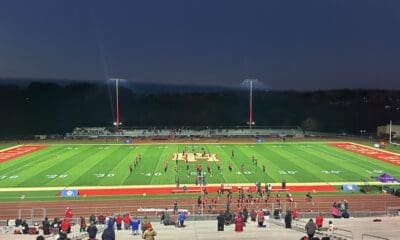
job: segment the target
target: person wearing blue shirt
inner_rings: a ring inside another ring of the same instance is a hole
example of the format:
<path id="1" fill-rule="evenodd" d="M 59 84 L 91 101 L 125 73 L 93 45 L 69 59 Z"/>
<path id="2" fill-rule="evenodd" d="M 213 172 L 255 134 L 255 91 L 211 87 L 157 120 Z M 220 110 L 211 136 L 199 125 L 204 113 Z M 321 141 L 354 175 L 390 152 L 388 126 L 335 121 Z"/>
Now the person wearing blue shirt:
<path id="1" fill-rule="evenodd" d="M 186 214 L 183 212 L 179 212 L 178 218 L 179 224 L 180 227 L 184 227 L 184 222 L 186 218 Z"/>
<path id="2" fill-rule="evenodd" d="M 135 235 L 139 235 L 139 226 L 141 222 L 140 223 L 140 219 L 137 218 L 135 214 L 131 220 L 131 224 L 132 234 Z"/>

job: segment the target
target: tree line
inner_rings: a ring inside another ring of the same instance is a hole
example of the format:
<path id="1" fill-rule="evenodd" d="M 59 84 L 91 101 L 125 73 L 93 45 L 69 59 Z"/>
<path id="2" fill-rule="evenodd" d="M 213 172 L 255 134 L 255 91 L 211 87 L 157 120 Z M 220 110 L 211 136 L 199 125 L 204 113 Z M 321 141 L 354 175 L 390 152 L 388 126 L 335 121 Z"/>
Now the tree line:
<path id="1" fill-rule="evenodd" d="M 387 124 L 389 120 L 400 121 L 400 91 L 382 90 L 332 90 L 328 91 L 299 92 L 293 91 L 254 91 L 253 96 L 254 123 L 259 126 L 299 126 L 306 130 L 316 131 L 358 133 L 362 130 L 375 133 L 377 125 Z M 73 83 L 61 85 L 54 83 L 33 82 L 25 86 L 10 84 L 0 86 L 0 105 L 2 114 L 0 120 L 0 137 L 39 134 L 63 134 L 67 132 L 71 132 L 74 127 L 88 127 L 111 126 L 115 119 L 115 96 L 113 86 L 91 83 Z M 133 89 L 120 87 L 120 110 L 123 126 L 149 127 L 155 126 L 162 127 L 197 126 L 245 126 L 248 120 L 249 96 L 247 91 L 230 89 L 216 92 L 138 93 Z"/>

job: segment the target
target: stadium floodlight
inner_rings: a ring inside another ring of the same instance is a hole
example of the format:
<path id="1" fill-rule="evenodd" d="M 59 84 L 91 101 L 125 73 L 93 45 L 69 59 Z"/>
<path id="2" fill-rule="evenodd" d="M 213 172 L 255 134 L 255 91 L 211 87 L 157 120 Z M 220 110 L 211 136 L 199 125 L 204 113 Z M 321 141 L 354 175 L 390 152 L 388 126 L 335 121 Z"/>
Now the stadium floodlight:
<path id="1" fill-rule="evenodd" d="M 244 82 L 249 84 L 250 88 L 249 91 L 249 121 L 246 123 L 249 125 L 249 129 L 251 129 L 254 124 L 255 126 L 255 122 L 253 118 L 253 104 L 252 95 L 253 83 L 258 81 L 258 79 L 245 79 Z"/>
<path id="2" fill-rule="evenodd" d="M 120 123 L 120 118 L 119 101 L 119 81 L 123 80 L 125 79 L 113 78 L 108 79 L 111 81 L 115 81 L 116 97 L 116 108 L 115 117 L 116 121 L 114 122 L 114 126 L 116 126 L 116 128 L 119 128 L 120 125 L 122 125 L 121 121 Z"/>

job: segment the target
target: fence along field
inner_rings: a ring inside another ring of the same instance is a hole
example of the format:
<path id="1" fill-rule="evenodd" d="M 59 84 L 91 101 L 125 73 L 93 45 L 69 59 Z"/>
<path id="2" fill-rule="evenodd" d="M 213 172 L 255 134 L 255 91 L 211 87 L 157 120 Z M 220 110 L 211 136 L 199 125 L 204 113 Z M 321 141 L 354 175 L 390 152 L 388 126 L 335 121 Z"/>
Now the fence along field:
<path id="1" fill-rule="evenodd" d="M 269 183 L 280 183 L 283 179 L 288 183 L 302 183 L 306 184 L 360 182 L 363 178 L 368 180 L 385 172 L 398 178 L 400 174 L 400 168 L 396 165 L 333 146 L 328 143 L 317 143 L 302 142 L 294 143 L 225 144 L 191 144 L 123 145 L 49 145 L 23 155 L 18 155 L 0 163 L 0 188 L 23 187 L 58 187 L 62 188 L 76 186 L 121 186 L 144 185 L 175 185 L 178 178 L 181 186 L 195 183 L 198 165 L 201 165 L 207 184 L 252 184 L 256 182 Z M 183 153 L 187 155 L 187 159 L 181 157 Z M 0 151 L 3 154 L 8 149 Z"/>

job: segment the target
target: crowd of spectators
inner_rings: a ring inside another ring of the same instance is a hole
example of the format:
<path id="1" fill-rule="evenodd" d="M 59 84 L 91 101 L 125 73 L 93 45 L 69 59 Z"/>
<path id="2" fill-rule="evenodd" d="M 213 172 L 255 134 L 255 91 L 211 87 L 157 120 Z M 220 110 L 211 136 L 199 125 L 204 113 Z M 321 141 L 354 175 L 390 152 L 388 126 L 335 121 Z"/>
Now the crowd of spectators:
<path id="1" fill-rule="evenodd" d="M 10 226 L 14 223 L 14 234 L 30 234 L 37 235 L 43 233 L 36 238 L 39 239 L 44 239 L 44 236 L 52 236 L 58 240 L 66 240 L 71 239 L 71 230 L 73 225 L 79 224 L 79 235 L 82 238 L 76 237 L 74 239 L 85 239 L 94 240 L 98 239 L 100 233 L 101 235 L 101 240 L 115 240 L 115 229 L 118 231 L 123 229 L 132 231 L 132 235 L 139 235 L 144 239 L 153 240 L 156 233 L 152 227 L 146 215 L 141 219 L 134 215 L 127 213 L 122 216 L 118 215 L 115 216 L 111 214 L 107 217 L 102 214 L 96 216 L 93 214 L 86 218 L 82 216 L 78 218 L 78 222 L 73 220 L 72 213 L 67 209 L 66 213 L 63 219 L 56 217 L 51 223 L 46 216 L 41 224 L 35 223 L 30 227 L 27 220 L 17 219 L 13 222 L 9 221 Z M 185 220 L 180 218 L 182 225 Z M 88 219 L 89 224 L 86 223 L 86 219 Z M 139 226 L 141 226 L 141 231 L 139 231 Z"/>
<path id="2" fill-rule="evenodd" d="M 349 205 L 347 200 L 344 200 L 340 202 L 334 202 L 331 209 L 331 213 L 333 218 L 349 218 L 350 216 L 348 211 L 349 209 Z"/>

